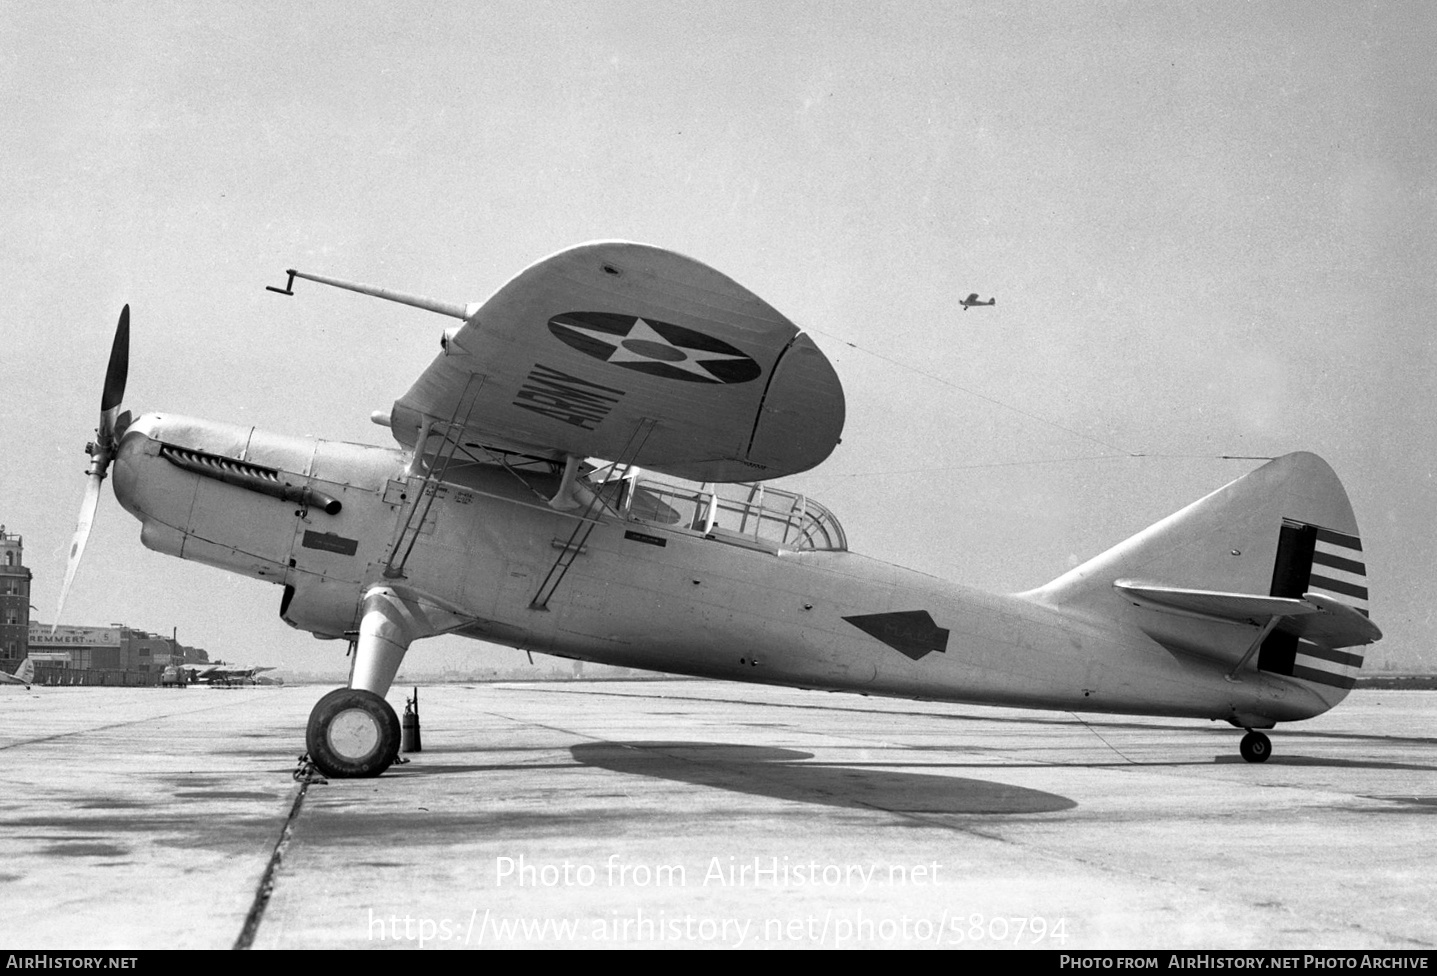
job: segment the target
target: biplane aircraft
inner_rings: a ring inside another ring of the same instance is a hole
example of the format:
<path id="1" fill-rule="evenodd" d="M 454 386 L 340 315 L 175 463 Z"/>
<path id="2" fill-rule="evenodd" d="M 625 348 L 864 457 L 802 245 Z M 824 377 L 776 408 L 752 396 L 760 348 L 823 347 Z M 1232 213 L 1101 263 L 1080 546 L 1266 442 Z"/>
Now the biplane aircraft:
<path id="1" fill-rule="evenodd" d="M 1378 629 L 1368 618 L 1366 579 L 1357 525 L 1340 481 L 1319 457 L 1299 452 L 1272 461 L 1035 590 L 1001 596 L 853 554 L 837 518 L 817 500 L 767 483 L 818 465 L 834 450 L 844 425 L 844 393 L 832 365 L 811 339 L 760 298 L 710 267 L 664 249 L 606 241 L 569 248 L 529 267 L 481 304 L 460 305 L 291 270 L 283 295 L 301 278 L 419 307 L 459 320 L 441 335 L 439 356 L 376 423 L 391 429 L 397 448 L 324 441 L 165 413 L 120 413 L 128 353 L 128 306 L 121 316 L 106 381 L 86 496 L 60 602 L 71 584 L 108 468 L 119 503 L 139 520 L 146 547 L 282 586 L 279 613 L 292 626 L 350 646 L 349 684 L 320 698 L 307 725 L 310 760 L 327 776 L 378 776 L 396 759 L 401 727 L 385 696 L 411 643 L 446 632 L 573 659 L 687 675 L 928 700 L 1223 720 L 1246 731 L 1240 753 L 1251 762 L 1269 757 L 1267 728 L 1321 714 L 1344 698 Z"/>

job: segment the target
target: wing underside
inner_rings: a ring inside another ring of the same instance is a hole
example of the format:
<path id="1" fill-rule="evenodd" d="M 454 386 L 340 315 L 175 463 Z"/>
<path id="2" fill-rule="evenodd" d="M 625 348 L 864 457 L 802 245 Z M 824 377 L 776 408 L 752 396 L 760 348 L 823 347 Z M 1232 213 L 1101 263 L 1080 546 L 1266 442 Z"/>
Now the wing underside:
<path id="1" fill-rule="evenodd" d="M 507 283 L 445 339 L 445 350 L 395 404 L 390 420 L 396 438 L 411 449 L 424 437 L 426 454 L 434 451 L 446 431 L 459 445 L 557 459 L 572 455 L 620 460 L 693 481 L 753 481 L 804 471 L 825 459 L 837 444 L 845 416 L 842 387 L 829 361 L 808 336 L 756 295 L 700 262 L 659 248 L 630 243 L 602 242 L 575 247 L 540 261 Z"/>

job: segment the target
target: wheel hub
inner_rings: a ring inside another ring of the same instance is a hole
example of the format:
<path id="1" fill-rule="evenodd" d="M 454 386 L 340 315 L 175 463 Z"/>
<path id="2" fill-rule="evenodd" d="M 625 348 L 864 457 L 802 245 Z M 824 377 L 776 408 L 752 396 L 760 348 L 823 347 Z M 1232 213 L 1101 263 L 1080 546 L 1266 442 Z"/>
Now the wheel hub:
<path id="1" fill-rule="evenodd" d="M 353 708 L 346 710 L 335 716 L 330 725 L 327 735 L 330 746 L 339 755 L 350 760 L 360 760 L 373 752 L 381 738 L 381 730 L 375 717 L 363 709 Z"/>

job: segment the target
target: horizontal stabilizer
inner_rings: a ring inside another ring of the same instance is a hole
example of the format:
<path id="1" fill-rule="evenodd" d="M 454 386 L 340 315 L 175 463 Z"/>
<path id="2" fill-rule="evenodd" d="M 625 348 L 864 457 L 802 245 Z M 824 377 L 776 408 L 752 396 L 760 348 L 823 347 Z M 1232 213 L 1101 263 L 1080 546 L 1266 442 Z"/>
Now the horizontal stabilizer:
<path id="1" fill-rule="evenodd" d="M 1318 612 L 1318 608 L 1299 599 L 1165 586 L 1120 579 L 1112 583 L 1116 589 L 1138 602 L 1154 605 L 1160 608 L 1178 610 L 1226 620 L 1259 624 L 1274 615 L 1294 616 Z"/>
<path id="2" fill-rule="evenodd" d="M 1382 633 L 1366 616 L 1332 598 L 1308 592 L 1300 599 L 1166 586 L 1121 579 L 1113 582 L 1113 587 L 1140 605 L 1160 610 L 1182 612 L 1222 620 L 1264 626 L 1274 617 L 1280 618 L 1274 628 L 1280 632 L 1292 634 L 1314 644 L 1332 649 L 1368 644 L 1380 639 Z"/>
<path id="3" fill-rule="evenodd" d="M 1343 603 L 1325 596 L 1309 592 L 1303 595 L 1303 600 L 1316 606 L 1321 610 L 1321 614 L 1298 621 L 1291 621 L 1280 627 L 1310 642 L 1330 648 L 1339 648 L 1371 643 L 1381 640 L 1382 632 L 1368 617 Z"/>

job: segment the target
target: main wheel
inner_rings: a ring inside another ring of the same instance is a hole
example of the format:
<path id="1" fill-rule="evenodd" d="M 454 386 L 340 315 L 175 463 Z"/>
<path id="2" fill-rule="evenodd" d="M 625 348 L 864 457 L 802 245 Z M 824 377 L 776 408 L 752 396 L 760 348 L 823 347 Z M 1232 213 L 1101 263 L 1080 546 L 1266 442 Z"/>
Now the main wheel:
<path id="1" fill-rule="evenodd" d="M 1259 763 L 1264 762 L 1271 756 L 1271 745 L 1270 740 L 1265 734 L 1255 731 L 1249 731 L 1242 739 L 1240 745 L 1240 753 L 1245 760 L 1250 763 Z"/>
<path id="2" fill-rule="evenodd" d="M 358 689 L 342 688 L 331 692 L 319 700 L 311 714 L 307 729 L 306 743 L 310 759 L 324 775 L 334 778 L 375 777 L 385 771 L 396 759 L 400 743 L 400 722 L 392 707 L 381 697 L 373 692 Z"/>

